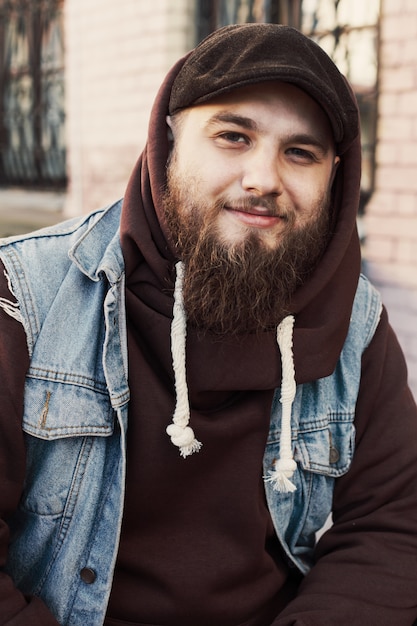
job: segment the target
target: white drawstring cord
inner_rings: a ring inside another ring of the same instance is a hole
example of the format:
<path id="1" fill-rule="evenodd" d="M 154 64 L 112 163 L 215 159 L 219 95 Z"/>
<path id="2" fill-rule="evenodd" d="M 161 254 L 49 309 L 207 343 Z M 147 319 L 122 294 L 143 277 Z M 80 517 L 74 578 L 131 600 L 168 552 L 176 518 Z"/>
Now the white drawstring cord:
<path id="1" fill-rule="evenodd" d="M 171 327 L 171 350 L 175 380 L 176 404 L 172 422 L 166 430 L 173 444 L 179 448 L 181 456 L 184 458 L 200 450 L 202 443 L 197 440 L 192 429 L 189 425 L 190 412 L 186 374 L 186 317 L 183 301 L 183 287 L 184 267 L 182 262 L 177 262 L 176 267 L 176 278 L 174 292 L 173 321 Z M 296 391 L 295 374 L 292 348 L 293 336 L 294 316 L 288 316 L 279 325 L 277 329 L 277 341 L 280 349 L 282 362 L 282 374 L 281 395 L 282 413 L 280 443 L 280 457 L 275 464 L 274 469 L 265 480 L 272 483 L 274 489 L 283 493 L 295 491 L 296 487 L 290 480 L 297 467 L 292 455 L 291 434 L 291 418 L 292 406 Z"/>
<path id="2" fill-rule="evenodd" d="M 172 443 L 179 448 L 181 456 L 184 458 L 194 453 L 199 451 L 202 445 L 195 437 L 193 430 L 189 425 L 190 413 L 186 375 L 186 316 L 183 303 L 183 283 L 184 269 L 182 261 L 176 264 L 176 279 L 174 291 L 173 319 L 171 327 L 171 349 L 175 379 L 176 405 L 172 421 L 166 430 L 171 439 Z"/>
<path id="3" fill-rule="evenodd" d="M 287 316 L 279 325 L 277 329 L 277 341 L 281 352 L 282 370 L 281 399 L 282 409 L 280 444 L 280 457 L 275 463 L 274 470 L 265 478 L 266 482 L 273 482 L 273 489 L 282 493 L 295 492 L 296 486 L 290 481 L 297 467 L 296 463 L 293 458 L 291 439 L 291 418 L 292 406 L 296 391 L 295 375 L 293 353 L 292 349 L 293 343 L 293 336 L 294 316 Z"/>

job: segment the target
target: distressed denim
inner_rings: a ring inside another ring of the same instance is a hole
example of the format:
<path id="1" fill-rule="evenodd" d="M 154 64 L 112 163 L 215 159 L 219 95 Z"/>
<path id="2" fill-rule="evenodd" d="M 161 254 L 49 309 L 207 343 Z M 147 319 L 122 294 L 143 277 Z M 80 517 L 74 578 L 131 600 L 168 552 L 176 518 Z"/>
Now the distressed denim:
<path id="1" fill-rule="evenodd" d="M 105 210 L 28 235 L 3 240 L 0 251 L 23 317 L 31 361 L 26 383 L 23 424 L 27 445 L 27 476 L 19 509 L 9 522 L 12 537 L 6 569 L 22 591 L 41 596 L 62 626 L 101 626 L 104 620 L 117 554 L 123 510 L 126 459 L 125 450 L 129 392 L 127 378 L 127 341 L 124 296 L 124 269 L 118 231 L 121 202 Z M 381 307 L 379 296 L 365 279 L 361 278 L 356 296 L 349 333 L 336 370 L 332 376 L 298 387 L 293 409 L 293 443 L 298 469 L 294 477 L 297 487 L 296 493 L 280 494 L 266 483 L 267 500 L 278 536 L 290 561 L 305 573 L 310 566 L 316 533 L 331 511 L 334 480 L 348 470 L 354 450 L 354 412 L 359 385 L 362 353 L 370 341 L 378 323 Z M 280 418 L 279 389 L 272 407 L 270 436 L 265 454 L 265 474 L 269 470 L 279 450 Z"/>

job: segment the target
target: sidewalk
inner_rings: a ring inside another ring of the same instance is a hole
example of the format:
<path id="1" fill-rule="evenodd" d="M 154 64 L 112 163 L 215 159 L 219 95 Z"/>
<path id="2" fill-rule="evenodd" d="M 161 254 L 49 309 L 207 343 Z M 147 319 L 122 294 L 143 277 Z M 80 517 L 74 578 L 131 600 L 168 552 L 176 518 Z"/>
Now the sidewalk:
<path id="1" fill-rule="evenodd" d="M 26 191 L 19 189 L 8 188 L 10 189 L 0 189 L 0 235 L 1 237 L 29 232 L 58 222 L 64 219 L 63 212 L 64 201 L 66 192 L 42 191 Z"/>

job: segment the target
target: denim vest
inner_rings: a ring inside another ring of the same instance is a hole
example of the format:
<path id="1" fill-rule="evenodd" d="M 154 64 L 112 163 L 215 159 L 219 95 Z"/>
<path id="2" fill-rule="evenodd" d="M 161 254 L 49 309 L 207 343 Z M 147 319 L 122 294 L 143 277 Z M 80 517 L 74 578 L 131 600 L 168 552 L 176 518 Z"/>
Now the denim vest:
<path id="1" fill-rule="evenodd" d="M 118 548 L 124 500 L 126 431 L 129 394 L 127 378 L 127 342 L 124 300 L 124 269 L 118 231 L 121 202 L 103 210 L 29 235 L 3 240 L 0 253 L 20 305 L 31 361 L 26 381 L 23 425 L 27 447 L 27 477 L 19 509 L 9 522 L 12 535 L 7 570 L 21 591 L 41 596 L 62 626 L 100 626 L 104 621 Z M 334 479 L 348 471 L 354 448 L 354 412 L 360 377 L 362 352 L 370 341 L 378 323 L 381 306 L 378 295 L 365 279 L 360 278 L 349 333 L 336 370 L 332 376 L 298 387 L 293 409 L 293 444 L 298 468 L 293 478 L 298 489 L 292 494 L 279 494 L 266 482 L 267 501 L 280 540 L 290 562 L 305 573 L 310 567 L 316 532 L 322 527 L 331 510 Z M 273 403 L 269 441 L 265 453 L 265 474 L 279 453 L 280 408 L 279 393 Z"/>

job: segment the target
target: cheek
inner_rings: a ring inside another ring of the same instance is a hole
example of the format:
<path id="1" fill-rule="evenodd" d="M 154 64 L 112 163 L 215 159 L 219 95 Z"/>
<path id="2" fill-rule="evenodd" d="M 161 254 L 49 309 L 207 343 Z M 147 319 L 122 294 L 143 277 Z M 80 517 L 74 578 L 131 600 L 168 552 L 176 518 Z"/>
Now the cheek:
<path id="1" fill-rule="evenodd" d="M 327 170 L 324 172 L 309 172 L 291 181 L 287 188 L 288 192 L 292 195 L 294 201 L 308 211 L 310 206 L 312 210 L 325 198 L 326 198 L 331 186 L 331 175 Z"/>
<path id="2" fill-rule="evenodd" d="M 244 170 L 239 160 L 238 159 L 222 158 L 222 155 L 217 155 L 215 159 L 207 165 L 207 177 L 211 184 L 214 192 L 221 193 L 229 193 L 237 197 L 241 195 L 243 187 L 242 188 L 243 174 Z"/>
<path id="3" fill-rule="evenodd" d="M 183 181 L 195 181 L 194 188 L 198 194 L 206 197 L 215 198 L 226 193 L 232 192 L 237 186 L 241 177 L 239 158 L 230 158 L 229 152 L 220 150 L 214 148 L 212 143 L 203 138 L 198 143 L 185 131 L 178 140 L 176 154 L 176 171 Z"/>
<path id="4" fill-rule="evenodd" d="M 238 175 L 235 173 L 221 161 L 211 161 L 207 160 L 202 167 L 199 168 L 196 178 L 198 178 L 199 183 L 197 188 L 200 193 L 212 199 L 217 199 L 221 196 L 230 194 L 239 180 Z"/>

